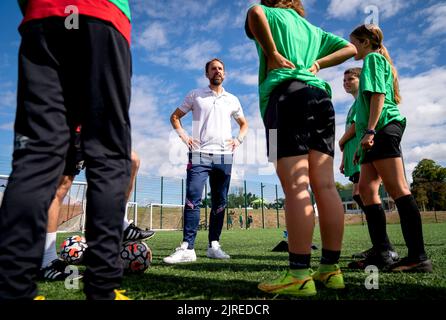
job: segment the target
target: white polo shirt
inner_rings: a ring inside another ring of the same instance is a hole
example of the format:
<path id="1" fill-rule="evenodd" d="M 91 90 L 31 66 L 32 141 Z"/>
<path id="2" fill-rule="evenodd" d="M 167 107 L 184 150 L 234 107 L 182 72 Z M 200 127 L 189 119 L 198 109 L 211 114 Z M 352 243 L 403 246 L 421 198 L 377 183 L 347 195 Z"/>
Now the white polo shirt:
<path id="1" fill-rule="evenodd" d="M 208 87 L 204 88 L 196 89 L 188 93 L 179 109 L 185 113 L 192 111 L 193 118 L 192 131 L 192 137 L 200 142 L 200 148 L 194 151 L 217 154 L 232 154 L 231 150 L 226 141 L 232 138 L 231 118 L 237 119 L 240 117 L 244 117 L 241 105 L 237 97 L 224 90 L 219 96 Z"/>

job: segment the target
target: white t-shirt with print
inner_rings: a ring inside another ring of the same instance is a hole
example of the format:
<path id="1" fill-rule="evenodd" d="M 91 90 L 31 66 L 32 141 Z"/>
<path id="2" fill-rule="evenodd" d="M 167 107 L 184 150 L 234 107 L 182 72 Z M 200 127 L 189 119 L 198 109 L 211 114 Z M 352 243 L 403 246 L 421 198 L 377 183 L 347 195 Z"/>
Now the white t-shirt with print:
<path id="1" fill-rule="evenodd" d="M 226 140 L 232 139 L 231 117 L 237 119 L 240 117 L 244 117 L 242 108 L 238 98 L 223 89 L 223 92 L 219 95 L 208 87 L 204 88 L 196 89 L 188 93 L 179 109 L 185 113 L 192 111 L 193 118 L 192 129 L 192 137 L 198 141 L 200 146 L 198 150 L 192 150 L 198 152 L 218 154 L 231 154 L 232 152 Z"/>

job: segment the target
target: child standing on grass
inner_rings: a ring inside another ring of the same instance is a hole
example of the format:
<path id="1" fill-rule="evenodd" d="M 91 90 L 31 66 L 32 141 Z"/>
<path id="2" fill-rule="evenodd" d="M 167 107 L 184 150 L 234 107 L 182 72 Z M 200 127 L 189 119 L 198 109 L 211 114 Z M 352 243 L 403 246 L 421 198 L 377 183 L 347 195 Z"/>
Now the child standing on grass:
<path id="1" fill-rule="evenodd" d="M 353 198 L 362 210 L 366 213 L 359 192 L 360 165 L 354 162 L 354 155 L 360 139 L 356 135 L 356 100 L 358 96 L 359 86 L 359 81 L 362 68 L 350 68 L 345 71 L 344 74 L 343 84 L 345 91 L 353 96 L 355 101 L 349 110 L 346 121 L 346 128 L 345 132 L 339 141 L 339 146 L 343 154 L 340 170 L 353 184 Z M 377 249 L 373 246 L 371 248 L 359 253 L 354 253 L 353 258 L 366 259 L 375 259 Z M 398 256 L 390 242 L 386 232 L 383 245 L 384 245 L 386 250 L 389 250 L 389 254 L 392 260 L 397 260 Z M 377 220 L 372 217 L 366 215 L 368 228 L 371 239 L 374 237 L 374 228 L 373 224 Z M 379 198 L 379 192 L 380 180 L 376 182 L 375 196 Z M 353 263 L 348 267 L 358 267 L 362 266 L 362 260 Z M 381 264 L 374 264 L 379 266 Z"/>
<path id="2" fill-rule="evenodd" d="M 373 218 L 372 243 L 379 251 L 373 259 L 364 261 L 363 266 L 371 264 L 380 264 L 393 271 L 414 272 L 432 272 L 432 265 L 425 252 L 420 212 L 414 198 L 409 189 L 405 178 L 400 146 L 401 139 L 406 125 L 406 118 L 401 115 L 397 106 L 401 100 L 399 89 L 397 73 L 387 50 L 383 43 L 383 33 L 377 25 L 361 25 L 352 32 L 350 37 L 357 50 L 355 60 L 364 60 L 363 64 L 357 101 L 356 128 L 356 136 L 361 139 L 357 154 L 361 169 L 359 188 L 367 218 Z M 408 250 L 408 256 L 395 264 L 389 255 L 386 238 L 386 221 L 379 197 L 375 191 L 379 186 L 381 178 L 387 191 L 395 202 L 400 218 L 402 231 Z"/>
<path id="3" fill-rule="evenodd" d="M 260 61 L 259 77 L 260 110 L 266 128 L 267 146 L 269 161 L 274 162 L 286 199 L 285 215 L 289 241 L 289 269 L 278 279 L 261 283 L 258 288 L 266 292 L 299 296 L 310 296 L 316 294 L 314 280 L 319 280 L 329 288 L 338 289 L 344 288 L 343 276 L 338 265 L 342 243 L 344 223 L 344 213 L 341 201 L 335 186 L 333 169 L 335 117 L 330 97 L 331 90 L 328 84 L 314 75 L 321 69 L 340 64 L 356 53 L 355 47 L 345 40 L 314 26 L 304 19 L 304 9 L 300 0 L 262 0 L 260 5 L 255 5 L 249 9 L 245 28 L 248 37 L 256 41 Z M 317 202 L 323 247 L 321 263 L 316 273 L 310 274 L 311 247 L 314 227 L 314 212 L 309 191 L 310 183 Z"/>

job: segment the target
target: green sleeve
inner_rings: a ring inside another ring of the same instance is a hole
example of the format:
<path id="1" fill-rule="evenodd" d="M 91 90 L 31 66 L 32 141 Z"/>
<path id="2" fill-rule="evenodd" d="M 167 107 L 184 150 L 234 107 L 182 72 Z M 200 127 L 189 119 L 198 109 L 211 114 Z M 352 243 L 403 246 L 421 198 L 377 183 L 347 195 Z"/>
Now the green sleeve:
<path id="1" fill-rule="evenodd" d="M 366 58 L 364 62 L 363 69 L 361 73 L 361 86 L 363 92 L 378 93 L 386 94 L 386 87 L 385 74 L 386 60 L 382 55 L 378 54 L 369 54 Z"/>
<path id="2" fill-rule="evenodd" d="M 321 40 L 320 47 L 317 59 L 324 57 L 347 46 L 349 42 L 346 40 L 329 32 L 328 32 L 321 30 L 322 34 Z"/>
<path id="3" fill-rule="evenodd" d="M 20 7 L 22 14 L 25 15 L 27 2 L 29 0 L 18 0 L 18 3 Z"/>

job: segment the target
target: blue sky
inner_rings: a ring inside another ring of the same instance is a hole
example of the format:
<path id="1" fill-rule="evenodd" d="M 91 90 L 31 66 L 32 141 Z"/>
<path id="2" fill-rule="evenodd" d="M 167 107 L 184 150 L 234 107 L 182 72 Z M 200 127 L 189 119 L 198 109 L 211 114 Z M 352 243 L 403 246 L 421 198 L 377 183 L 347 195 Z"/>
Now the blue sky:
<path id="1" fill-rule="evenodd" d="M 277 179 L 271 167 L 267 166 L 265 151 L 263 126 L 258 112 L 257 73 L 258 60 L 253 42 L 244 35 L 244 24 L 247 7 L 258 1 L 176 0 L 150 1 L 146 0 L 130 0 L 133 17 L 132 46 L 133 62 L 133 92 L 131 108 L 133 147 L 140 155 L 142 161 L 140 173 L 146 175 L 184 178 L 185 172 L 186 150 L 170 127 L 169 118 L 172 111 L 180 105 L 189 90 L 207 85 L 204 73 L 204 63 L 214 57 L 220 57 L 226 64 L 226 78 L 224 85 L 227 90 L 239 97 L 250 125 L 250 131 L 245 143 L 237 153 L 233 173 L 234 178 L 276 183 Z M 408 118 L 408 125 L 402 145 L 408 178 L 417 163 L 424 158 L 431 158 L 446 167 L 446 67 L 444 62 L 446 42 L 446 1 L 384 0 L 365 1 L 355 0 L 306 0 L 304 4 L 310 22 L 347 39 L 354 27 L 367 21 L 371 14 L 378 18 L 385 35 L 385 43 L 399 71 L 402 97 L 401 112 Z M 20 40 L 17 28 L 21 20 L 21 15 L 15 1 L 0 1 L 0 10 L 3 17 L 0 22 L 0 174 L 9 174 L 12 148 L 17 72 L 17 53 Z M 350 60 L 342 65 L 322 71 L 319 75 L 331 84 L 336 112 L 337 129 L 336 136 L 338 140 L 344 131 L 346 113 L 353 99 L 343 91 L 342 84 L 343 71 L 348 67 L 361 66 L 360 62 Z M 348 182 L 339 172 L 340 152 L 337 148 L 335 159 L 335 178 L 342 183 Z M 182 123 L 190 133 L 191 120 L 189 114 Z"/>

